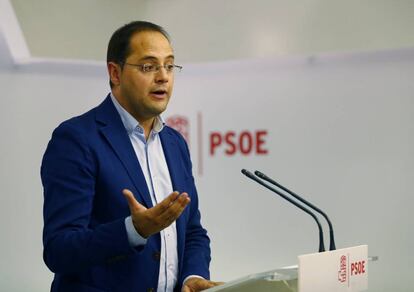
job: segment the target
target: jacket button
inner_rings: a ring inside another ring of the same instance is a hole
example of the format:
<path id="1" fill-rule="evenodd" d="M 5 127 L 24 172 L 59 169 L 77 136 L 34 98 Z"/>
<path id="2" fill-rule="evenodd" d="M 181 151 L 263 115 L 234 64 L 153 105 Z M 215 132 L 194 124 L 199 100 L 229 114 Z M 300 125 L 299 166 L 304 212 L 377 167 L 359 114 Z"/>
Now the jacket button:
<path id="1" fill-rule="evenodd" d="M 147 292 L 153 292 L 156 290 L 153 288 L 149 288 L 148 287 Z"/>
<path id="2" fill-rule="evenodd" d="M 154 252 L 153 254 L 153 258 L 155 261 L 159 261 L 160 259 L 160 252 Z"/>

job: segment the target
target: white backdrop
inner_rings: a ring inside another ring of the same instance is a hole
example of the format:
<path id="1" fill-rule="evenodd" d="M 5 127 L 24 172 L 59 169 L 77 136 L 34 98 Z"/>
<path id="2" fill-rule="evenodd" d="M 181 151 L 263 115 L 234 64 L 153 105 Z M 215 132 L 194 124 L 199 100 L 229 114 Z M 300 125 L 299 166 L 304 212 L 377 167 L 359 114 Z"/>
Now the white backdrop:
<path id="1" fill-rule="evenodd" d="M 370 266 L 371 291 L 408 291 L 410 276 L 414 270 L 410 264 L 414 258 L 410 250 L 414 242 L 411 211 L 414 174 L 414 61 L 412 51 L 329 56 L 317 58 L 299 58 L 287 60 L 262 60 L 225 63 L 190 67 L 178 82 L 171 110 L 186 114 L 188 106 L 202 113 L 206 141 L 208 132 L 215 131 L 268 129 L 267 146 L 269 152 L 268 156 L 217 155 L 212 157 L 204 150 L 204 175 L 198 179 L 204 214 L 204 221 L 209 228 L 213 241 L 214 260 L 212 266 L 213 274 L 226 280 L 237 276 L 295 263 L 297 254 L 313 252 L 317 249 L 317 227 L 308 215 L 300 212 L 264 189 L 255 185 L 240 174 L 240 168 L 261 169 L 295 191 L 304 194 L 329 214 L 336 229 L 337 247 L 343 247 L 367 243 L 370 255 L 379 255 L 380 261 Z"/>
<path id="2" fill-rule="evenodd" d="M 411 225 L 412 216 L 414 169 L 414 79 L 414 50 L 303 58 L 250 60 L 235 62 L 185 65 L 184 71 L 177 77 L 175 91 L 166 117 L 178 114 L 189 118 L 190 142 L 204 223 L 212 239 L 213 260 L 211 266 L 213 279 L 226 281 L 247 274 L 296 263 L 296 255 L 317 251 L 317 226 L 310 218 L 241 175 L 240 168 L 260 169 L 309 199 L 329 213 L 335 227 L 337 247 L 345 247 L 360 244 L 369 244 L 369 255 L 378 255 L 380 260 L 370 266 L 370 291 L 410 291 L 411 284 L 414 238 Z M 42 262 L 41 230 L 42 226 L 42 191 L 39 175 L 40 160 L 53 129 L 63 120 L 83 112 L 100 102 L 108 91 L 105 67 L 100 65 L 50 64 L 12 66 L 6 59 L 0 62 L 0 85 L 2 89 L 0 127 L 2 133 L 0 175 L 2 189 L 0 211 L 2 238 L 0 245 L 2 263 L 0 267 L 0 288 L 5 291 L 47 291 L 52 277 Z M 209 136 L 211 132 L 225 133 L 231 131 L 238 133 L 242 131 L 268 130 L 263 147 L 269 151 L 267 155 L 225 155 L 221 147 L 213 157 L 209 152 Z"/>

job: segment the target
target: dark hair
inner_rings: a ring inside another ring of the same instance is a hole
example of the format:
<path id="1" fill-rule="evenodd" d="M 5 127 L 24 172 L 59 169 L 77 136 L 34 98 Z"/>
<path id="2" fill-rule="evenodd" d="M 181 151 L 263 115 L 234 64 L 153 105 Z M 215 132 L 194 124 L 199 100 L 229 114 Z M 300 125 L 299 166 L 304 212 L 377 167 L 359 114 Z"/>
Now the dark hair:
<path id="1" fill-rule="evenodd" d="M 144 21 L 133 21 L 121 27 L 114 32 L 109 42 L 107 52 L 107 63 L 112 62 L 119 64 L 122 69 L 123 64 L 130 53 L 130 40 L 133 35 L 140 32 L 147 31 L 154 31 L 163 34 L 169 42 L 170 40 L 169 36 L 165 29 L 160 26 L 150 22 Z M 114 87 L 110 79 L 109 81 L 111 88 Z"/>

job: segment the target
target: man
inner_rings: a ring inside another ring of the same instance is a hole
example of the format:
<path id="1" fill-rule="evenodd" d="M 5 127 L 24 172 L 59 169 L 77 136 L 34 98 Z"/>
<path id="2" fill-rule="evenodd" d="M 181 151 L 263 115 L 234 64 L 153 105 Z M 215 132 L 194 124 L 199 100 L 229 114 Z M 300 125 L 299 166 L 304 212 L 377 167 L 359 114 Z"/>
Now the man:
<path id="1" fill-rule="evenodd" d="M 186 143 L 180 134 L 164 124 L 160 115 L 166 108 L 173 89 L 174 71 L 180 67 L 174 64 L 174 55 L 168 35 L 160 26 L 147 22 L 136 21 L 123 26 L 114 33 L 108 45 L 107 64 L 111 88 L 111 92 L 101 105 L 82 115 L 62 123 L 53 133 L 42 162 L 41 175 L 44 188 L 44 260 L 51 271 L 55 273 L 51 291 L 200 291 L 219 284 L 209 280 L 210 247 L 207 232 L 201 227 L 197 193 L 192 174 L 190 157 Z"/>

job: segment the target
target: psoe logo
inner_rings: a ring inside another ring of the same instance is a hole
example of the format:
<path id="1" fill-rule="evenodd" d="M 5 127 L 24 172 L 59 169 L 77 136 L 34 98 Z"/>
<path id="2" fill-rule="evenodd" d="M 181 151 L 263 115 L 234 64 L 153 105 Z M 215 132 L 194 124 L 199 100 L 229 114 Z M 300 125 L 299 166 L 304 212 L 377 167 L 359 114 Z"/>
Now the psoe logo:
<path id="1" fill-rule="evenodd" d="M 170 116 L 165 120 L 167 125 L 176 130 L 184 137 L 190 149 L 195 150 L 197 154 L 197 162 L 198 174 L 202 175 L 203 171 L 204 149 L 208 147 L 209 158 L 213 158 L 227 156 L 229 157 L 239 155 L 246 157 L 250 156 L 264 156 L 269 154 L 269 151 L 267 147 L 268 131 L 267 129 L 245 130 L 236 129 L 230 130 L 217 130 L 213 131 L 207 130 L 209 135 L 203 135 L 204 131 L 202 113 L 198 112 L 194 127 L 190 127 L 193 125 L 188 117 L 181 115 L 174 115 Z M 190 136 L 191 131 L 196 134 L 194 138 Z M 204 139 L 208 139 L 204 145 Z"/>
<path id="2" fill-rule="evenodd" d="M 186 140 L 187 144 L 190 144 L 190 124 L 188 118 L 183 116 L 177 115 L 175 115 L 170 117 L 166 119 L 166 124 L 178 131 L 184 138 Z"/>
<path id="3" fill-rule="evenodd" d="M 338 274 L 338 281 L 342 283 L 346 282 L 347 278 L 347 257 L 344 255 L 342 255 L 340 259 L 340 262 Z"/>
<path id="4" fill-rule="evenodd" d="M 360 261 L 356 261 L 351 263 L 351 276 L 364 275 L 366 272 L 366 261 L 364 260 Z"/>

